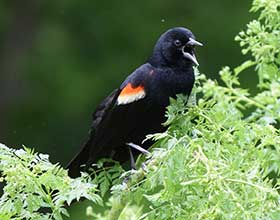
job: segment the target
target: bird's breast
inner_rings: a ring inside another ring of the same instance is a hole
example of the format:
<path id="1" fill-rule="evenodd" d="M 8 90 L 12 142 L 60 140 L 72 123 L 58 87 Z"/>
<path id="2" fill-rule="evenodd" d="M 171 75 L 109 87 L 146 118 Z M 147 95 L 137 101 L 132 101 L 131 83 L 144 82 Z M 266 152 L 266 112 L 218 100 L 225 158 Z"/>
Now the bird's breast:
<path id="1" fill-rule="evenodd" d="M 168 106 L 169 104 L 170 97 L 175 98 L 176 98 L 176 95 L 181 94 L 190 95 L 194 82 L 194 75 L 192 71 L 190 72 L 186 72 L 174 73 L 174 71 L 167 71 L 165 72 L 161 72 L 161 74 L 158 74 L 154 79 L 150 81 L 150 85 L 149 86 L 150 90 L 148 91 L 150 94 L 151 100 L 157 104 L 164 107 Z"/>

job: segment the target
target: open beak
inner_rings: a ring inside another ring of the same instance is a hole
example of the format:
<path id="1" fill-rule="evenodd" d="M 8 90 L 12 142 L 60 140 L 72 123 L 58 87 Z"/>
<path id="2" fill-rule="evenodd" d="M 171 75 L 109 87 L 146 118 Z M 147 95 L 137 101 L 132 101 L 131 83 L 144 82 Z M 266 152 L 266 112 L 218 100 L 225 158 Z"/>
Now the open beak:
<path id="1" fill-rule="evenodd" d="M 192 61 L 195 65 L 199 66 L 199 64 L 195 56 L 193 49 L 191 50 L 188 49 L 188 48 L 196 46 L 203 46 L 203 44 L 191 38 L 189 38 L 189 40 L 186 45 L 182 48 L 182 52 L 184 57 Z"/>

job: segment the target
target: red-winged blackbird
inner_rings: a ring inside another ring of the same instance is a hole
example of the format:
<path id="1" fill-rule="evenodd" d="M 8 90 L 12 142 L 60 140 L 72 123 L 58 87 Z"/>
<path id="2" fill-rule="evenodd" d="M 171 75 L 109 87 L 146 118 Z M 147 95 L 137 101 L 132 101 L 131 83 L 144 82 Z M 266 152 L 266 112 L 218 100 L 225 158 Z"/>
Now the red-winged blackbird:
<path id="1" fill-rule="evenodd" d="M 69 174 L 72 178 L 80 175 L 81 165 L 88 167 L 99 159 L 108 157 L 113 159 L 122 163 L 129 160 L 130 156 L 127 142 L 142 145 L 146 150 L 150 145 L 142 142 L 147 134 L 150 134 L 164 131 L 162 124 L 166 119 L 165 114 L 166 107 L 169 105 L 169 98 L 181 93 L 188 95 L 190 94 L 194 83 L 194 77 L 193 64 L 198 65 L 195 55 L 194 46 L 203 46 L 195 38 L 191 31 L 185 28 L 180 27 L 171 29 L 161 35 L 155 46 L 152 54 L 146 63 L 142 65 L 131 74 L 127 78 L 118 89 L 114 90 L 108 97 L 104 99 L 93 114 L 93 120 L 89 138 L 75 158 L 68 164 Z"/>

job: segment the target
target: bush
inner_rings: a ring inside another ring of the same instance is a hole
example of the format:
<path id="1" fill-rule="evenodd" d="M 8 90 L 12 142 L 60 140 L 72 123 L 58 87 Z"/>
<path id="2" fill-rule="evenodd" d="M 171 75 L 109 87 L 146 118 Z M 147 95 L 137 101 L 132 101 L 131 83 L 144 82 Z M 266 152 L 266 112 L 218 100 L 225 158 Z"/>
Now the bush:
<path id="1" fill-rule="evenodd" d="M 243 48 L 241 52 L 251 54 L 252 59 L 245 62 L 233 70 L 226 66 L 220 71 L 221 85 L 196 71 L 196 86 L 188 102 L 186 97 L 178 96 L 178 100 L 172 100 L 167 112 L 168 119 L 166 123 L 169 129 L 164 133 L 148 137 L 157 140 L 149 157 L 144 166 L 135 171 L 129 171 L 122 174 L 124 180 L 117 184 L 115 180 L 121 169 L 118 165 L 102 172 L 93 180 L 86 174 L 76 179 L 69 178 L 66 171 L 58 166 L 50 163 L 45 155 L 35 154 L 28 149 L 15 151 L 0 145 L 0 169 L 2 173 L 2 179 L 5 183 L 4 192 L 0 200 L 0 219 L 60 219 L 67 214 L 64 204 L 83 197 L 101 205 L 103 196 L 112 182 L 111 194 L 104 213 L 97 215 L 92 207 L 88 207 L 87 214 L 93 218 L 104 219 L 280 219 L 279 195 L 278 188 L 280 161 L 280 139 L 279 135 L 280 105 L 280 79 L 279 75 L 280 57 L 280 0 L 254 0 L 252 10 L 259 13 L 259 18 L 249 23 L 246 30 L 239 33 L 236 39 Z M 259 74 L 258 94 L 252 95 L 240 86 L 239 77 L 246 69 L 246 74 Z M 49 212 L 39 212 L 42 207 L 49 208 Z M 97 184 L 101 185 L 102 193 L 97 190 Z"/>

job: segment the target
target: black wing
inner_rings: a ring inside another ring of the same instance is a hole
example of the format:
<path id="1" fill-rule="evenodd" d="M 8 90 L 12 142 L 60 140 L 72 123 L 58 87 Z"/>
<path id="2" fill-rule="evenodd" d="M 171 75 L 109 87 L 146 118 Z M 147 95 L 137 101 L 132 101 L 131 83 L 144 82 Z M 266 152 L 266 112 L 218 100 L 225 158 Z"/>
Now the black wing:
<path id="1" fill-rule="evenodd" d="M 120 89 L 116 89 L 107 97 L 100 103 L 95 111 L 92 116 L 92 122 L 91 129 L 90 133 L 91 133 L 97 130 L 99 126 L 105 118 L 106 114 L 113 108 L 115 104 L 119 94 L 121 90 Z"/>
<path id="2" fill-rule="evenodd" d="M 99 105 L 93 115 L 93 120 L 89 138 L 79 153 L 68 165 L 69 173 L 70 177 L 76 177 L 80 175 L 81 165 L 85 164 L 86 168 L 99 159 L 109 157 L 122 162 L 126 161 L 128 150 L 124 147 L 125 143 L 135 139 L 136 138 L 143 140 L 144 135 L 139 135 L 138 128 L 142 133 L 143 125 L 139 126 L 143 121 L 144 116 L 143 112 L 147 112 L 145 100 L 144 86 L 151 74 L 150 74 L 153 68 L 150 64 L 144 64 L 126 79 L 119 89 L 117 89 L 112 93 Z M 129 98 L 123 97 L 123 93 L 130 91 L 134 89 L 138 92 L 138 95 Z"/>
<path id="3" fill-rule="evenodd" d="M 86 164 L 89 158 L 89 156 L 94 139 L 94 134 L 100 125 L 105 119 L 108 115 L 108 114 L 116 103 L 116 100 L 120 92 L 120 89 L 116 89 L 107 97 L 101 102 L 93 114 L 93 119 L 89 136 L 88 140 L 85 143 L 81 149 L 81 150 L 70 162 L 67 166 L 67 169 L 69 169 L 69 176 L 74 177 L 76 177 L 80 175 L 81 165 Z"/>

